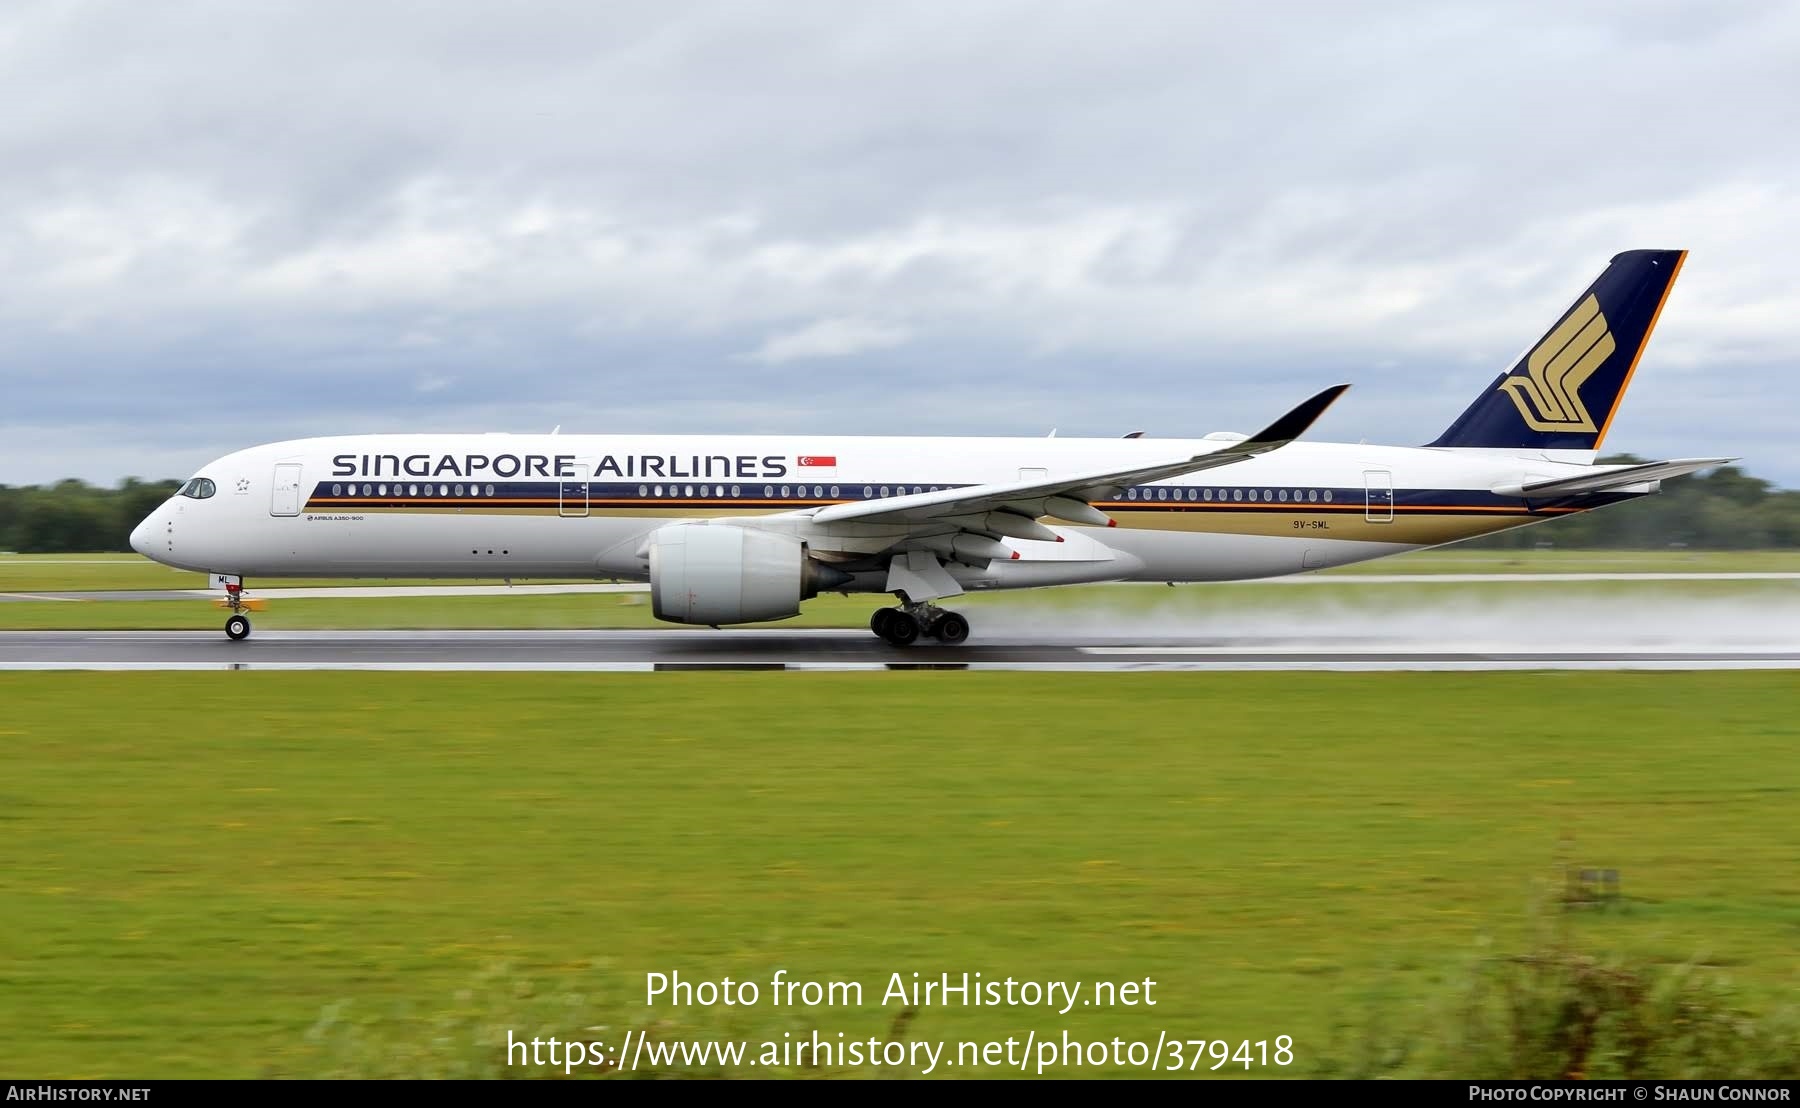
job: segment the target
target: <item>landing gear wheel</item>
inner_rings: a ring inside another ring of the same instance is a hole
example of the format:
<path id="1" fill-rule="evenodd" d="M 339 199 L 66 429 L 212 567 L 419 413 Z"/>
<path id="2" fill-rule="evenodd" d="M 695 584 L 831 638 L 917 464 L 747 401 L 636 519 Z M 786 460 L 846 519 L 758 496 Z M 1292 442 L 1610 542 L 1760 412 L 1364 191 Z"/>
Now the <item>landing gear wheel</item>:
<path id="1" fill-rule="evenodd" d="M 225 629 L 228 638 L 234 641 L 239 641 L 248 637 L 252 629 L 251 621 L 245 616 L 240 614 L 234 614 L 226 620 Z"/>
<path id="2" fill-rule="evenodd" d="M 966 640 L 970 632 L 970 627 L 965 617 L 955 612 L 946 612 L 931 626 L 931 634 L 943 643 L 951 645 L 959 644 Z"/>
<path id="3" fill-rule="evenodd" d="M 908 613 L 899 609 L 883 609 L 887 616 L 879 633 L 887 642 L 897 646 L 906 646 L 917 640 L 921 631 L 918 621 Z"/>
<path id="4" fill-rule="evenodd" d="M 870 619 L 870 630 L 881 638 L 887 638 L 887 623 L 896 610 L 888 608 L 875 610 Z"/>

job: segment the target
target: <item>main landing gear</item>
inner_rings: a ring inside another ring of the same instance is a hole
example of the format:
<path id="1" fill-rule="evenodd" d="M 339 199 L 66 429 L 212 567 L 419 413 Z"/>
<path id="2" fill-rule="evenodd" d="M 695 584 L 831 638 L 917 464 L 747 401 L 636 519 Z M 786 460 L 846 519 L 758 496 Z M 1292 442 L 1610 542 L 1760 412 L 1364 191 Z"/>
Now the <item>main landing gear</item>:
<path id="1" fill-rule="evenodd" d="M 898 646 L 910 645 L 922 636 L 934 638 L 947 645 L 961 644 L 970 634 L 969 622 L 961 614 L 926 604 L 907 604 L 899 607 L 879 609 L 871 616 L 870 627 L 873 632 L 891 644 Z"/>

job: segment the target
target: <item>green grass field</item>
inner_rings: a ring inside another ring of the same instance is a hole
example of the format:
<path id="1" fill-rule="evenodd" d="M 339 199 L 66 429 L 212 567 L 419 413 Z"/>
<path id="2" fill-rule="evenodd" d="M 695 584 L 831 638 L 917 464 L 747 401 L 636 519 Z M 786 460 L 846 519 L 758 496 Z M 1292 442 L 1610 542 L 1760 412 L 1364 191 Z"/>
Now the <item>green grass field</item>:
<path id="1" fill-rule="evenodd" d="M 1476 958 L 1529 948 L 1547 925 L 1586 948 L 1657 966 L 1697 962 L 1726 977 L 1750 1012 L 1778 1013 L 1799 991 L 1800 679 L 1791 673 L 513 675 L 297 673 L 0 674 L 0 920 L 0 1070 L 35 1077 L 431 1075 L 504 1071 L 504 1032 L 605 1037 L 647 1026 L 669 1036 L 889 1035 L 897 1011 L 878 1002 L 889 972 L 1155 982 L 1156 1006 L 1049 1012 L 1000 1007 L 920 1009 L 905 1034 L 913 1040 L 1040 1036 L 1294 1039 L 1298 1076 L 1356 1049 L 1356 1024 L 1370 1017 L 1389 1034 L 1429 1034 Z M 645 1007 L 647 972 L 766 982 L 778 967 L 795 977 L 862 982 L 865 1007 L 810 1011 Z M 1624 899 L 1609 911 L 1557 911 L 1561 866 L 1617 868 Z"/>
<path id="2" fill-rule="evenodd" d="M 981 627 L 993 617 L 1033 618 L 1048 630 L 1063 621 L 1115 620 L 1182 624 L 1191 630 L 1246 613 L 1284 614 L 1298 626 L 1325 613 L 1339 619 L 1359 612 L 1372 620 L 1448 606 L 1557 610 L 1603 602 L 1615 607 L 1719 600 L 1790 605 L 1800 600 L 1800 581 L 1586 582 L 1535 582 L 1524 576 L 1516 583 L 1309 584 L 1302 586 L 1254 582 L 1178 586 L 1109 585 L 972 594 L 952 602 Z M 258 630 L 375 629 L 486 629 L 676 628 L 655 620 L 646 593 L 615 594 L 440 596 L 384 598 L 269 598 L 269 608 L 252 616 Z M 183 600 L 16 601 L 0 603 L 0 630 L 217 630 L 226 616 L 206 599 Z M 755 627 L 865 627 L 872 611 L 893 602 L 887 595 L 827 595 L 804 602 L 800 616 Z"/>
<path id="3" fill-rule="evenodd" d="M 0 555 L 0 593 L 168 589 L 208 589 L 207 575 L 174 569 L 133 554 L 101 553 L 74 553 L 37 555 Z M 284 587 L 416 584 L 460 584 L 481 585 L 500 584 L 497 578 L 414 581 L 366 579 L 306 579 L 284 579 L 277 584 Z M 547 583 L 564 579 L 546 579 L 532 583 Z"/>
<path id="4" fill-rule="evenodd" d="M 1497 551 L 1434 549 L 1327 571 L 1322 575 L 1498 573 L 1637 572 L 1800 572 L 1800 551 L 1689 552 L 1685 551 Z M 205 589 L 206 575 L 171 569 L 134 554 L 81 553 L 40 555 L 0 555 L 0 594 L 13 593 L 155 589 Z M 499 584 L 499 578 L 453 580 L 349 579 L 291 579 L 251 583 L 268 587 L 394 584 Z"/>
<path id="5" fill-rule="evenodd" d="M 1400 606 L 1526 602 L 1555 607 L 1588 600 L 1729 599 L 1789 603 L 1800 594 L 1800 583 L 1740 581 L 1557 583 L 1525 580 L 1538 573 L 1800 572 L 1800 552 L 1519 552 L 1426 551 L 1313 576 L 1307 585 L 1257 582 L 1178 586 L 1098 586 L 970 595 L 957 603 L 976 620 L 993 613 L 1037 613 L 1046 618 L 1166 618 L 1195 624 L 1252 609 L 1288 612 L 1301 621 L 1322 610 L 1385 614 Z M 476 597 L 282 598 L 281 586 L 415 583 L 496 584 L 492 582 L 307 581 L 267 582 L 269 610 L 253 615 L 259 629 L 533 629 L 669 627 L 655 621 L 642 594 L 497 595 Z M 224 615 L 205 600 L 16 600 L 0 601 L 0 630 L 210 630 L 222 625 Z M 134 555 L 0 556 L 0 593 L 205 587 L 202 576 L 175 572 Z M 826 595 L 807 602 L 799 617 L 762 627 L 862 627 L 886 597 Z M 1461 583 L 1389 585 L 1326 584 L 1333 577 L 1351 579 L 1371 573 L 1445 574 L 1502 573 L 1521 577 L 1520 584 Z"/>

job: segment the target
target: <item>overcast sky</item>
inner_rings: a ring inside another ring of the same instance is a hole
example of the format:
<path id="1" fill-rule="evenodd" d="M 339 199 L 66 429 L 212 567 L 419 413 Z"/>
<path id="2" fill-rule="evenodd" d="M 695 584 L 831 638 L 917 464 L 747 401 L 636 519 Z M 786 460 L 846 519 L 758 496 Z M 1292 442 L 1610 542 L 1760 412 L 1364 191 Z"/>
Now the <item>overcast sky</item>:
<path id="1" fill-rule="evenodd" d="M 283 437 L 364 431 L 767 432 L 1180 436 L 1254 428 L 1323 385 L 1355 383 L 1310 437 L 1420 444 L 1435 436 L 1621 249 L 1689 248 L 1692 252 L 1606 445 L 1650 456 L 1743 455 L 1749 471 L 1800 487 L 1800 4 L 1715 1 L 1694 4 L 1033 2 L 853 3 L 14 3 L 0 10 L 0 483 L 182 476 L 225 451 Z"/>

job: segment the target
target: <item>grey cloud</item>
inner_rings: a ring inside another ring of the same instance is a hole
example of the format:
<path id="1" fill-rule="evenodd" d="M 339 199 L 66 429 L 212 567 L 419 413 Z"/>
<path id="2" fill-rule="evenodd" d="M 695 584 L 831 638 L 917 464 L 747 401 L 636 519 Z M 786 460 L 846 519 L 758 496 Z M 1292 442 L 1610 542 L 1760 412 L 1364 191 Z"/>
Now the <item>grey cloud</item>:
<path id="1" fill-rule="evenodd" d="M 252 438 L 371 429 L 816 430 L 1016 434 L 1240 431 L 1323 383 L 1357 382 L 1318 434 L 1405 442 L 1429 439 L 1616 251 L 1645 245 L 1694 250 L 1610 445 L 1679 454 L 1743 453 L 1754 471 L 1800 482 L 1800 449 L 1774 412 L 1793 408 L 1800 280 L 1787 260 L 1800 236 L 1800 148 L 1790 141 L 1800 9 L 1784 4 L 1133 5 L 960 4 L 356 5 L 18 4 L 1 11 L 0 191 L 1 481 L 181 472 Z"/>

